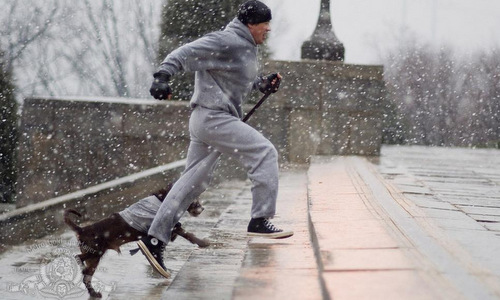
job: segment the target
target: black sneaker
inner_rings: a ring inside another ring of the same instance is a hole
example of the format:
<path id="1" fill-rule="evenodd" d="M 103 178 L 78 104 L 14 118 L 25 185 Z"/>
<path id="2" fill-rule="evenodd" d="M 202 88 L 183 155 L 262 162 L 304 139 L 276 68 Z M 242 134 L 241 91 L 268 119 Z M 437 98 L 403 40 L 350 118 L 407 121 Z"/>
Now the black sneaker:
<path id="1" fill-rule="evenodd" d="M 165 244 L 161 241 L 154 237 L 148 235 L 137 242 L 138 246 L 141 251 L 146 257 L 152 267 L 165 278 L 170 278 L 170 274 L 164 265 L 163 260 L 163 253 L 165 249 Z"/>
<path id="2" fill-rule="evenodd" d="M 284 231 L 275 227 L 268 219 L 264 218 L 255 218 L 257 219 L 252 219 L 249 223 L 247 231 L 249 233 L 246 235 L 253 237 L 263 237 L 275 239 L 282 238 L 286 238 L 291 236 L 294 234 L 293 231 Z"/>

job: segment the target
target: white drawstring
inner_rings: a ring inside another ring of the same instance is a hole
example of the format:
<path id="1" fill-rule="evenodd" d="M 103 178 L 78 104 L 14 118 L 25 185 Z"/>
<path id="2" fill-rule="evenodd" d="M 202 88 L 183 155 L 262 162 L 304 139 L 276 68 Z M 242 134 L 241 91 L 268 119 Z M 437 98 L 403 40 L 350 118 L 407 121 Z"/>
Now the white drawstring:
<path id="1" fill-rule="evenodd" d="M 274 232 L 281 231 L 283 231 L 279 229 L 274 226 L 269 220 L 265 219 L 264 222 L 265 226 L 270 230 Z"/>

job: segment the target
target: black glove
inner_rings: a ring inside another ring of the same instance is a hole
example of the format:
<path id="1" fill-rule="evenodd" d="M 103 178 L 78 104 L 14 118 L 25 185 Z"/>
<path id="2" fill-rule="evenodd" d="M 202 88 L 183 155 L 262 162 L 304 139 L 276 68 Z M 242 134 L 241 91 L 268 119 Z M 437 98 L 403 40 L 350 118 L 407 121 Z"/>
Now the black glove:
<path id="1" fill-rule="evenodd" d="M 154 80 L 150 89 L 150 93 L 155 99 L 162 100 L 168 99 L 169 97 L 172 93 L 172 91 L 168 83 L 170 79 L 170 75 L 169 75 L 165 72 L 160 71 L 153 74 Z"/>
<path id="2" fill-rule="evenodd" d="M 278 73 L 272 73 L 272 74 L 265 76 L 260 77 L 259 90 L 263 93 L 273 93 L 277 92 L 281 81 L 281 79 L 278 75 Z"/>

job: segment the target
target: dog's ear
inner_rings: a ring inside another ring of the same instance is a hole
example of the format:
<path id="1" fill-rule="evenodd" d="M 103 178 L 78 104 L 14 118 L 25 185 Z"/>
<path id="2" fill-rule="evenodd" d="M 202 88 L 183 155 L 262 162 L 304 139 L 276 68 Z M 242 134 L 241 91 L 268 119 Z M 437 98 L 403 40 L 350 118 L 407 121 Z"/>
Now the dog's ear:
<path id="1" fill-rule="evenodd" d="M 153 195 L 157 197 L 160 201 L 163 201 L 165 198 L 167 194 L 167 192 L 163 189 L 160 190 L 152 194 Z"/>
<path id="2" fill-rule="evenodd" d="M 156 196 L 159 200 L 163 202 L 164 199 L 171 189 L 173 185 L 174 184 L 169 183 L 166 187 L 161 189 L 154 193 L 152 195 Z"/>

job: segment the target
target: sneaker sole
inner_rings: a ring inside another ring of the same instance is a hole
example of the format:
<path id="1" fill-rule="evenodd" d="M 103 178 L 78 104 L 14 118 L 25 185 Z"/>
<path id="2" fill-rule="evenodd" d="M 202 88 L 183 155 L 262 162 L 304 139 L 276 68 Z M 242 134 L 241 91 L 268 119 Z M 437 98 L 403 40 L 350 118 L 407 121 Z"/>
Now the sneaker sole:
<path id="1" fill-rule="evenodd" d="M 171 277 L 170 273 L 161 267 L 157 261 L 147 247 L 142 241 L 138 241 L 137 244 L 139 247 L 141 251 L 147 259 L 151 266 L 161 275 L 167 279 Z"/>
<path id="2" fill-rule="evenodd" d="M 260 237 L 272 239 L 280 239 L 287 238 L 293 236 L 294 233 L 290 231 L 286 231 L 288 232 L 267 233 L 259 233 L 247 232 L 247 236 L 250 237 Z"/>

